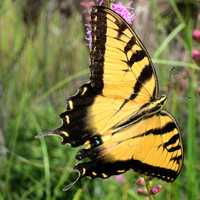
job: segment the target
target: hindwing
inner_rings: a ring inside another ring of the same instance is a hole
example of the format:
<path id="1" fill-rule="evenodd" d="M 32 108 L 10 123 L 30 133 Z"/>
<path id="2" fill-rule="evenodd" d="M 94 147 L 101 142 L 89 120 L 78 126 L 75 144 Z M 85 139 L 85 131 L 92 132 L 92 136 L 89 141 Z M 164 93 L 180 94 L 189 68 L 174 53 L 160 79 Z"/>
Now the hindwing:
<path id="1" fill-rule="evenodd" d="M 160 178 L 168 182 L 174 181 L 182 169 L 183 157 L 183 150 L 182 143 L 178 126 L 174 118 L 166 111 L 162 111 L 143 118 L 136 122 L 131 123 L 127 126 L 117 130 L 110 130 L 110 135 L 101 137 L 102 145 L 89 149 L 84 149 L 79 152 L 79 158 L 89 157 L 92 161 L 79 164 L 75 167 L 82 172 L 84 172 L 83 176 L 99 177 L 106 178 L 112 175 L 116 175 L 131 169 L 146 175 Z"/>

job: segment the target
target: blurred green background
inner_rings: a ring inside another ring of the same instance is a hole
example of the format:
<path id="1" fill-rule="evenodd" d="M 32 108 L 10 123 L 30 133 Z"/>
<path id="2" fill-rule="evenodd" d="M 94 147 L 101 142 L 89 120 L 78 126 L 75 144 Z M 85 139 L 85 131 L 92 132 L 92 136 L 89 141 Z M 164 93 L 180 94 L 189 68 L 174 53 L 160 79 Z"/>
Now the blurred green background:
<path id="1" fill-rule="evenodd" d="M 62 191 L 63 187 L 73 181 L 72 171 L 75 161 L 74 156 L 78 150 L 60 144 L 60 138 L 52 137 L 47 137 L 43 139 L 35 139 L 35 136 L 44 132 L 58 127 L 61 123 L 58 115 L 65 110 L 66 99 L 75 92 L 78 87 L 89 78 L 89 51 L 86 45 L 84 28 L 85 18 L 84 9 L 79 0 L 0 0 L 0 7 L 0 133 L 0 199 L 69 199 L 80 200 L 103 199 L 107 200 L 116 199 L 145 199 L 137 194 L 135 181 L 139 175 L 130 171 L 123 176 L 123 182 L 114 177 L 104 180 L 100 179 L 90 180 L 86 178 L 82 179 L 70 190 L 66 192 Z M 199 100 L 200 96 L 200 69 L 191 56 L 194 48 L 200 48 L 200 44 L 192 40 L 192 31 L 200 25 L 199 2 L 194 0 L 184 0 L 180 1 L 170 0 L 133 0 L 132 3 L 136 17 L 134 26 L 151 55 L 155 64 L 158 73 L 161 93 L 168 94 L 167 108 L 177 118 L 183 134 L 185 159 L 183 171 L 174 183 L 170 184 L 154 179 L 154 184 L 162 184 L 162 190 L 154 199 L 170 199 L 174 200 L 183 199 L 195 200 L 200 199 L 200 160 L 199 156 L 200 150 L 200 105 Z"/>

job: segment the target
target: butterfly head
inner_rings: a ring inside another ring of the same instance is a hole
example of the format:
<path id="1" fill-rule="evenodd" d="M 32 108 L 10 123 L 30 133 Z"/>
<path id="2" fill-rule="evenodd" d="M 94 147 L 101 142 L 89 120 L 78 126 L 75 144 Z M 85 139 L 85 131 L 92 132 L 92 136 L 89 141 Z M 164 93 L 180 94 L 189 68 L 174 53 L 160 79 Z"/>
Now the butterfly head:
<path id="1" fill-rule="evenodd" d="M 164 95 L 162 95 L 158 101 L 158 104 L 163 105 L 164 105 L 167 99 L 168 98 Z"/>
<path id="2" fill-rule="evenodd" d="M 158 99 L 157 99 L 154 101 L 152 103 L 153 106 L 158 107 L 161 109 L 164 105 L 166 101 L 167 97 L 164 95 L 163 95 Z"/>
<path id="3" fill-rule="evenodd" d="M 153 113 L 157 112 L 162 109 L 167 98 L 165 95 L 163 95 L 158 99 L 156 99 L 150 102 L 152 103 L 148 104 L 149 105 L 145 107 L 145 111 L 148 111 L 149 113 Z"/>

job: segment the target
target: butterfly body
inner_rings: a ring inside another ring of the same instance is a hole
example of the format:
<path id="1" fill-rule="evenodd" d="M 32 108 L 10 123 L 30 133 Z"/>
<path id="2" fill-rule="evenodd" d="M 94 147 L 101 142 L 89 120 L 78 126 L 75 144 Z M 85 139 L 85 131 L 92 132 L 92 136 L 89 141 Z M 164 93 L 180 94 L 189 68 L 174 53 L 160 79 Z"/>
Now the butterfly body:
<path id="1" fill-rule="evenodd" d="M 76 94 L 68 99 L 67 104 L 67 110 L 59 116 L 63 119 L 63 125 L 54 132 L 63 137 L 63 144 L 68 143 L 74 147 L 79 146 L 84 146 L 77 154 L 76 158 L 79 162 L 74 168 L 80 171 L 81 177 L 85 176 L 107 178 L 113 175 L 120 174 L 130 169 L 132 169 L 143 174 L 159 178 L 169 182 L 174 181 L 182 169 L 183 159 L 183 152 L 182 141 L 179 128 L 177 123 L 173 116 L 163 109 L 164 104 L 166 100 L 166 96 L 159 97 L 158 81 L 154 67 L 150 57 L 146 49 L 133 29 L 115 12 L 105 7 L 95 7 L 92 12 L 91 16 L 92 20 L 92 39 L 91 62 L 90 69 L 91 73 L 89 82 L 81 86 Z"/>
<path id="2" fill-rule="evenodd" d="M 160 99 L 155 99 L 148 103 L 144 105 L 143 106 L 143 107 L 138 110 L 137 113 L 134 114 L 127 119 L 128 120 L 124 122 L 119 124 L 117 127 L 121 127 L 128 126 L 131 124 L 135 123 L 136 121 L 140 120 L 146 116 L 150 116 L 154 114 L 159 112 L 163 107 L 166 100 L 166 96 L 162 95 Z"/>

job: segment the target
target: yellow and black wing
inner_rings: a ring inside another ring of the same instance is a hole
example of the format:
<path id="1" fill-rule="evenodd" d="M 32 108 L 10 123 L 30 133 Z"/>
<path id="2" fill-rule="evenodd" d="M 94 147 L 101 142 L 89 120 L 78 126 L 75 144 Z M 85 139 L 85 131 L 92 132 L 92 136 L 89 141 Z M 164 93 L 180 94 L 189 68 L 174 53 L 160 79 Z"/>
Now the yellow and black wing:
<path id="1" fill-rule="evenodd" d="M 92 44 L 90 72 L 91 70 L 90 82 L 83 85 L 76 94 L 68 99 L 67 106 L 67 111 L 61 114 L 64 123 L 60 133 L 64 139 L 63 143 L 70 143 L 75 146 L 85 143 L 90 137 L 97 134 L 101 135 L 106 134 L 106 130 L 113 126 L 117 123 L 122 121 L 135 114 L 138 110 L 157 96 L 158 88 L 157 77 L 149 55 L 136 34 L 126 22 L 115 12 L 105 7 L 95 7 L 92 11 L 91 15 L 92 21 Z"/>
<path id="2" fill-rule="evenodd" d="M 110 135 L 101 137 L 102 145 L 92 149 L 84 149 L 80 151 L 78 156 L 82 159 L 88 156 L 92 161 L 82 163 L 77 165 L 76 168 L 82 172 L 83 176 L 99 177 L 106 178 L 112 175 L 120 174 L 130 169 L 133 169 L 138 172 L 149 176 L 156 177 L 168 182 L 174 181 L 181 171 L 183 163 L 183 150 L 182 143 L 178 126 L 174 118 L 166 111 L 162 111 L 148 116 L 144 116 L 141 120 L 126 123 L 114 129 L 110 130 Z"/>
<path id="3" fill-rule="evenodd" d="M 112 98 L 129 99 L 133 100 L 138 103 L 143 104 L 148 102 L 157 96 L 158 88 L 157 77 L 149 55 L 147 51 L 134 31 L 118 14 L 107 8 L 97 7 L 92 10 L 92 40 L 91 63 L 90 70 L 91 68 L 91 86 L 100 91 L 102 95 Z"/>
<path id="4" fill-rule="evenodd" d="M 76 168 L 80 170 L 82 176 L 101 177 L 106 178 L 114 174 L 122 173 L 131 168 L 142 173 L 162 178 L 163 180 L 170 181 L 174 180 L 180 171 L 182 164 L 180 149 L 176 149 L 175 153 L 168 151 L 168 146 L 174 145 L 178 142 L 181 144 L 179 131 L 173 118 L 165 112 L 165 114 L 174 126 L 174 133 L 178 134 L 178 139 L 174 139 L 172 135 L 168 136 L 168 132 L 160 133 L 164 119 L 163 112 L 159 112 L 151 117 L 148 122 L 142 119 L 148 116 L 144 116 L 137 117 L 145 106 L 150 105 L 152 101 L 156 100 L 158 93 L 158 83 L 155 71 L 149 55 L 136 34 L 126 22 L 115 12 L 105 7 L 95 7 L 92 11 L 91 15 L 92 19 L 92 38 L 91 63 L 90 68 L 91 74 L 89 82 L 81 86 L 76 94 L 68 99 L 67 104 L 67 110 L 60 115 L 63 120 L 63 125 L 55 133 L 62 136 L 64 144 L 69 143 L 73 146 L 77 146 L 84 145 L 84 149 L 81 150 L 77 156 L 78 161 L 89 157 L 89 162 L 79 163 Z M 150 151 L 156 155 L 163 157 L 163 161 L 155 158 L 144 158 L 142 151 L 145 149 L 144 153 Z M 152 129 L 156 129 L 158 134 L 150 133 L 146 136 L 145 133 Z M 134 139 L 127 139 L 128 135 Z M 156 142 L 153 147 L 153 139 Z M 118 139 L 117 143 L 114 138 Z"/>

